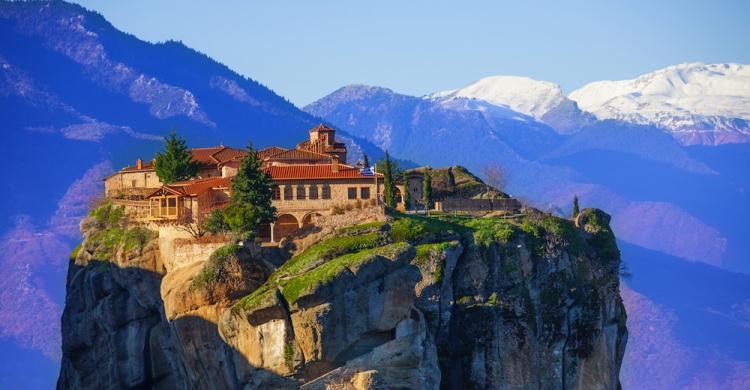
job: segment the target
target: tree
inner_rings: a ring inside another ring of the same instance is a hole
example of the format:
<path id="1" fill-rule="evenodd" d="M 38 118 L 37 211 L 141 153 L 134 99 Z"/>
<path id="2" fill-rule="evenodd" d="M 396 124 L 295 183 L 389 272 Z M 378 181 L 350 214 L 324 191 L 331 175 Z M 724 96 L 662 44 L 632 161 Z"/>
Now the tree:
<path id="1" fill-rule="evenodd" d="M 423 177 L 422 200 L 424 207 L 429 210 L 432 206 L 432 184 L 431 175 L 429 170 L 425 170 Z"/>
<path id="2" fill-rule="evenodd" d="M 209 231 L 206 226 L 205 221 L 206 220 L 204 215 L 199 213 L 199 215 L 194 218 L 185 213 L 177 220 L 176 229 L 189 233 L 195 240 L 199 239 L 205 235 Z"/>
<path id="3" fill-rule="evenodd" d="M 384 189 L 383 191 L 384 201 L 387 206 L 392 208 L 396 206 L 396 197 L 395 199 L 396 189 L 394 179 L 393 165 L 392 164 L 389 157 L 388 151 L 386 149 L 384 158 L 379 165 L 378 171 L 384 175 Z"/>
<path id="4" fill-rule="evenodd" d="M 365 167 L 370 167 L 370 165 L 368 157 L 366 154 L 363 154 L 363 163 Z"/>
<path id="5" fill-rule="evenodd" d="M 203 226 L 206 231 L 214 234 L 227 232 L 230 229 L 226 222 L 224 214 L 221 209 L 214 210 L 206 216 L 203 222 Z"/>
<path id="6" fill-rule="evenodd" d="M 407 172 L 403 172 L 402 176 L 403 184 L 404 182 L 403 200 L 405 209 L 407 210 L 410 208 L 411 198 L 411 197 Z"/>
<path id="7" fill-rule="evenodd" d="M 192 161 L 192 155 L 186 144 L 185 140 L 177 136 L 173 129 L 169 136 L 165 138 L 165 143 L 164 150 L 156 154 L 154 167 L 157 175 L 163 183 L 172 183 L 177 181 L 188 180 L 196 176 L 199 167 L 197 162 Z"/>
<path id="8" fill-rule="evenodd" d="M 499 192 L 501 192 L 505 184 L 505 174 L 503 168 L 498 164 L 487 164 L 483 169 L 484 174 L 486 182 L 486 194 L 491 198 L 489 199 L 494 199 Z"/>
<path id="9" fill-rule="evenodd" d="M 236 175 L 231 182 L 231 199 L 224 211 L 224 221 L 231 231 L 243 239 L 253 238 L 259 224 L 274 222 L 276 215 L 276 209 L 272 206 L 273 184 L 271 177 L 261 167 L 261 162 L 252 146 L 252 142 L 248 142 L 248 154 L 242 159 Z"/>
<path id="10" fill-rule="evenodd" d="M 579 201 L 577 195 L 574 195 L 573 202 L 573 206 L 572 217 L 575 218 L 579 215 L 580 211 L 579 205 Z"/>

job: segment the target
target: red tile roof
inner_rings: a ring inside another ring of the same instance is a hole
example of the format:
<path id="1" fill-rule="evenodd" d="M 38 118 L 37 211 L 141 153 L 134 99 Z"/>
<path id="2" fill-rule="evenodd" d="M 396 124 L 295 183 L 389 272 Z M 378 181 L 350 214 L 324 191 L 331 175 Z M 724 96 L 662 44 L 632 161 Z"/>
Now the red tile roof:
<path id="1" fill-rule="evenodd" d="M 324 160 L 330 162 L 331 156 L 326 154 L 314 152 L 313 151 L 296 149 L 291 149 L 270 156 L 269 160 L 273 161 L 274 160 Z"/>
<path id="2" fill-rule="evenodd" d="M 246 150 L 221 146 L 216 147 L 198 148 L 193 148 L 191 151 L 193 160 L 204 165 L 212 165 L 224 163 L 234 159 L 243 157 L 247 154 Z"/>
<path id="3" fill-rule="evenodd" d="M 269 166 L 266 170 L 271 176 L 273 180 L 318 179 L 372 179 L 374 176 L 366 176 L 361 174 L 359 168 L 348 166 L 343 164 L 339 164 L 339 171 L 334 173 L 331 168 L 331 164 L 316 164 L 314 165 L 295 165 Z M 381 173 L 376 176 L 382 177 Z"/>
<path id="4" fill-rule="evenodd" d="M 284 152 L 288 150 L 288 149 L 283 148 L 275 146 L 270 146 L 272 147 L 267 147 L 258 151 L 257 152 L 258 158 L 262 160 L 263 160 L 276 154 Z"/>
<path id="5" fill-rule="evenodd" d="M 176 191 L 184 195 L 194 196 L 204 192 L 210 189 L 219 188 L 229 188 L 232 177 L 213 177 L 215 178 L 197 179 L 174 183 L 163 186 L 175 191 Z"/>

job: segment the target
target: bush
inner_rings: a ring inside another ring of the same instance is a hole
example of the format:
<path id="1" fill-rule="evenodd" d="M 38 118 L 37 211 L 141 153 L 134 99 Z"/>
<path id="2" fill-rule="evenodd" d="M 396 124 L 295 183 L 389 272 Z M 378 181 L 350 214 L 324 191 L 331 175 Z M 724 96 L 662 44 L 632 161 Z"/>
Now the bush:
<path id="1" fill-rule="evenodd" d="M 224 220 L 229 229 L 235 234 L 244 239 L 251 239 L 256 236 L 257 222 L 257 210 L 253 205 L 244 203 L 230 203 L 224 210 Z"/>
<path id="2" fill-rule="evenodd" d="M 210 233 L 215 234 L 223 233 L 229 231 L 229 226 L 226 221 L 224 217 L 224 213 L 220 210 L 214 210 L 207 215 L 205 220 L 203 221 L 203 225 L 206 231 Z"/>
<path id="3" fill-rule="evenodd" d="M 237 254 L 241 247 L 234 243 L 230 243 L 219 248 L 212 253 L 202 269 L 191 282 L 191 289 L 206 287 L 210 286 L 220 281 L 225 281 L 229 279 L 230 273 L 239 272 L 239 261 Z"/>
<path id="4" fill-rule="evenodd" d="M 139 227 L 126 230 L 123 237 L 124 249 L 127 251 L 137 248 L 140 251 L 142 251 L 146 244 L 152 237 L 152 232 L 147 229 Z"/>

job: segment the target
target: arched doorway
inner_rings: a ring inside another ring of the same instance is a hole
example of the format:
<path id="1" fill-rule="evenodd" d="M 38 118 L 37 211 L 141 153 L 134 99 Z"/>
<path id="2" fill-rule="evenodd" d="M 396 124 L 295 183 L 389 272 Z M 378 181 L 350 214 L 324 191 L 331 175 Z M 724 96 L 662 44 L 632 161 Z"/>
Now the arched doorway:
<path id="1" fill-rule="evenodd" d="M 313 226 L 315 225 L 314 222 L 315 219 L 322 217 L 322 215 L 318 213 L 313 212 L 308 214 L 304 216 L 302 220 L 303 228 Z"/>
<path id="2" fill-rule="evenodd" d="M 277 241 L 283 238 L 296 232 L 299 228 L 299 222 L 293 215 L 289 214 L 281 214 L 277 219 L 273 226 L 273 232 L 274 240 Z"/>

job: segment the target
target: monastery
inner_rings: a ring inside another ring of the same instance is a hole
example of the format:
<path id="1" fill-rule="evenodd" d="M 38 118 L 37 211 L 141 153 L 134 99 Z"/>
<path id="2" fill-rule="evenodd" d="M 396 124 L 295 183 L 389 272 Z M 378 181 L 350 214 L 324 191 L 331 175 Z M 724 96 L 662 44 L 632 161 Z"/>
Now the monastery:
<path id="1" fill-rule="evenodd" d="M 346 146 L 335 138 L 335 130 L 322 124 L 309 130 L 309 139 L 290 149 L 273 146 L 256 151 L 263 168 L 273 179 L 273 204 L 276 208 L 278 217 L 274 224 L 259 227 L 259 236 L 262 240 L 274 242 L 307 225 L 313 225 L 316 218 L 330 215 L 336 208 L 340 209 L 349 205 L 375 205 L 382 202 L 383 176 L 368 167 L 346 165 L 347 155 Z M 134 220 L 157 223 L 182 222 L 199 222 L 206 214 L 227 204 L 231 193 L 230 183 L 247 151 L 223 146 L 192 149 L 192 158 L 200 165 L 196 178 L 187 181 L 165 184 L 160 181 L 154 169 L 154 161 L 137 160 L 135 165 L 124 168 L 105 179 L 105 195 L 117 204 L 123 205 Z M 413 191 L 416 197 L 421 189 L 415 177 Z M 400 202 L 403 186 L 399 186 L 396 197 Z"/>

